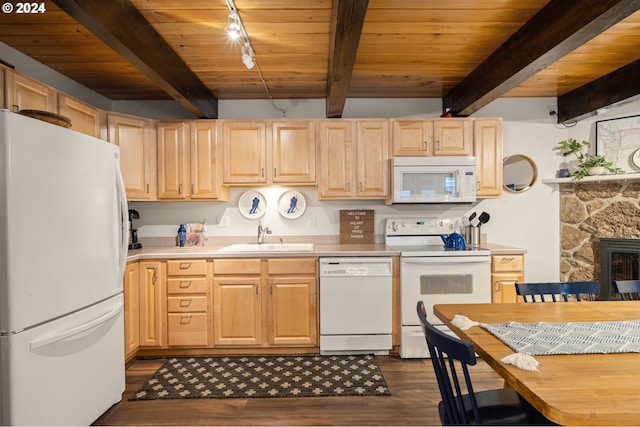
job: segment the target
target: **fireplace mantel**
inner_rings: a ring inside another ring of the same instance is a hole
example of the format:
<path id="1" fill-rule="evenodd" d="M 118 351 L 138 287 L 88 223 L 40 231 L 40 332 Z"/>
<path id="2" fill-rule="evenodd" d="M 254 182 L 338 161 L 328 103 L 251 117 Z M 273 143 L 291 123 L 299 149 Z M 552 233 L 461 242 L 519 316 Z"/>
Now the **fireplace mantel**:
<path id="1" fill-rule="evenodd" d="M 615 182 L 636 181 L 640 181 L 640 172 L 631 172 L 623 174 L 615 175 L 608 174 L 610 175 L 589 176 L 585 177 L 578 181 L 575 181 L 571 178 L 563 178 L 543 179 L 542 182 L 546 184 L 573 184 L 584 183 L 607 182 Z"/>

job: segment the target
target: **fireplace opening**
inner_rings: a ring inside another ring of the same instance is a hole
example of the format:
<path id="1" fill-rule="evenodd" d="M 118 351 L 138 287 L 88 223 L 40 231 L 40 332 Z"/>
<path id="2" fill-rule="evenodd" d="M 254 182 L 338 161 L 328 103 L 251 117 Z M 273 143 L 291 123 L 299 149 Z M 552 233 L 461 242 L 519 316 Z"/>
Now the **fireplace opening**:
<path id="1" fill-rule="evenodd" d="M 605 300 L 614 300 L 620 298 L 613 291 L 612 282 L 618 280 L 636 280 L 640 279 L 640 239 L 600 238 L 600 287 L 601 285 L 600 299 Z"/>

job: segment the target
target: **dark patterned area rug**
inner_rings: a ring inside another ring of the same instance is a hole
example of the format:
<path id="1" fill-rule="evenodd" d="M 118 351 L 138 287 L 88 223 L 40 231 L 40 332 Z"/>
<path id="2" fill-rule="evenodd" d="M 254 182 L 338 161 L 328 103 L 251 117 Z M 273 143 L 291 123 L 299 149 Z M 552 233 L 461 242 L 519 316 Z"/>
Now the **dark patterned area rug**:
<path id="1" fill-rule="evenodd" d="M 306 355 L 300 356 L 203 357 L 171 358 L 128 400 L 180 399 L 191 398 L 244 398 L 289 397 L 350 396 L 379 396 L 391 394 L 381 371 L 373 355 L 335 355 L 323 356 Z"/>

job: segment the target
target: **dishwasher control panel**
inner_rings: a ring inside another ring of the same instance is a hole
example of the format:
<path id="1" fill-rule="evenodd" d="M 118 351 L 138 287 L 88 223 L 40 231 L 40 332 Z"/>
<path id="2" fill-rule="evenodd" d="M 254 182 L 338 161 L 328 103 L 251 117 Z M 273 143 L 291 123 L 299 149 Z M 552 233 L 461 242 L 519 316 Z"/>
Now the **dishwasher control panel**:
<path id="1" fill-rule="evenodd" d="M 320 258 L 319 267 L 320 265 L 320 277 L 356 277 L 360 276 L 369 277 L 374 276 L 378 277 L 383 276 L 392 276 L 392 262 L 391 258 L 385 257 L 334 257 L 332 258 Z"/>

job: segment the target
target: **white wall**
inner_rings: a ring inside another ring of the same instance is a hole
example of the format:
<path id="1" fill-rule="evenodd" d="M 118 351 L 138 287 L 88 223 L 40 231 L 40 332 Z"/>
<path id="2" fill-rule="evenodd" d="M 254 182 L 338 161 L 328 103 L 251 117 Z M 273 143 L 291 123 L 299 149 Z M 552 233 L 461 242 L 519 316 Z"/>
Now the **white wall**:
<path id="1" fill-rule="evenodd" d="M 557 125 L 549 112 L 557 109 L 555 98 L 498 99 L 476 113 L 472 117 L 502 117 L 504 155 L 523 154 L 533 159 L 539 170 L 538 180 L 531 190 L 519 194 L 505 193 L 501 199 L 482 200 L 473 205 L 453 206 L 448 205 L 386 206 L 382 202 L 362 201 L 318 201 L 315 188 L 295 188 L 306 197 L 307 212 L 296 220 L 282 218 L 274 208 L 280 195 L 291 188 L 261 188 L 268 202 L 267 212 L 261 220 L 273 230 L 275 236 L 335 235 L 339 233 L 339 209 L 367 208 L 375 210 L 377 238 L 381 239 L 384 219 L 397 216 L 419 217 L 460 216 L 487 211 L 492 218 L 482 229 L 491 243 L 521 247 L 527 250 L 526 263 L 526 281 L 559 280 L 559 200 L 557 186 L 544 184 L 539 180 L 554 177 L 562 158 L 552 149 L 561 140 L 571 137 L 592 141 L 592 152 L 595 147 L 595 120 L 640 114 L 640 101 L 612 109 L 604 114 L 581 121 L 571 128 Z M 206 219 L 208 238 L 213 242 L 217 236 L 247 236 L 248 242 L 255 237 L 257 221 L 244 219 L 237 209 L 238 199 L 245 189 L 232 189 L 230 202 L 134 202 L 130 205 L 141 213 L 141 219 L 136 221 L 140 237 L 174 236 L 179 223 Z M 39 63 L 0 43 L 0 58 L 16 65 L 16 69 L 101 108 L 160 119 L 186 119 L 194 116 L 175 103 L 162 101 L 147 102 L 111 101 L 51 70 Z M 219 101 L 219 118 L 325 118 L 325 100 L 246 100 L 242 101 Z M 344 118 L 409 117 L 438 117 L 442 109 L 441 99 L 347 99 L 344 111 Z M 229 222 L 227 226 L 218 226 L 222 218 Z"/>

